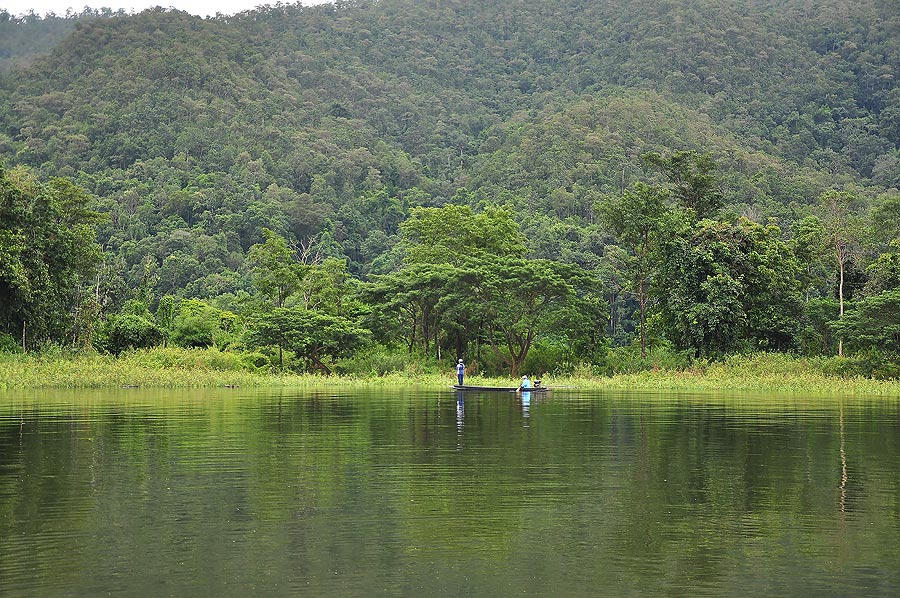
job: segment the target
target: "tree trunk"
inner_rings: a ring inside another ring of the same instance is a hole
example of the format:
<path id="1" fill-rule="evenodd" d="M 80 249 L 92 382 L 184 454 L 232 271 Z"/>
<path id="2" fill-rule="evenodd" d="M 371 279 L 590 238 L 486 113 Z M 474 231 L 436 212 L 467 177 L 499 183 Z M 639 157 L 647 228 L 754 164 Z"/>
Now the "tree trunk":
<path id="1" fill-rule="evenodd" d="M 840 260 L 839 265 L 839 319 L 841 319 L 844 313 L 843 286 L 844 288 L 844 262 Z M 843 357 L 843 351 L 842 338 L 839 338 L 838 345 L 838 356 Z"/>
<path id="2" fill-rule="evenodd" d="M 641 345 L 641 355 L 642 359 L 646 359 L 646 343 L 645 324 L 646 320 L 645 315 L 646 311 L 647 295 L 645 288 L 645 283 L 644 279 L 641 279 L 638 289 L 639 294 L 638 299 L 640 310 L 640 323 Z"/>
<path id="3" fill-rule="evenodd" d="M 323 371 L 328 375 L 332 373 L 329 367 L 324 364 L 324 363 L 314 355 L 309 357 L 310 361 L 312 361 L 317 367 Z"/>

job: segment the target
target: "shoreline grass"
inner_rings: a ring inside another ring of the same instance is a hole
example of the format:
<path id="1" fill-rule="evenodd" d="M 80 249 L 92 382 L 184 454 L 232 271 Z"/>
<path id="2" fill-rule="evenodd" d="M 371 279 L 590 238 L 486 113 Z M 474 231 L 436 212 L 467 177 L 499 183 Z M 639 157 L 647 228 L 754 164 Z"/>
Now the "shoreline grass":
<path id="1" fill-rule="evenodd" d="M 447 388 L 456 382 L 453 371 L 430 373 L 419 368 L 383 374 L 331 376 L 255 371 L 240 359 L 240 355 L 212 350 L 158 349 L 128 352 L 118 357 L 96 354 L 0 355 L 0 390 L 51 388 L 116 388 L 120 387 L 185 388 L 237 387 L 352 388 L 400 387 L 438 389 Z M 704 363 L 682 370 L 660 369 L 600 376 L 590 370 L 578 371 L 572 375 L 543 375 L 544 384 L 558 389 L 659 392 L 745 392 L 857 396 L 900 396 L 900 381 L 841 375 L 832 371 L 834 358 L 804 358 L 762 353 L 748 356 L 732 356 L 720 362 Z M 511 378 L 474 376 L 466 378 L 469 384 L 504 386 L 515 385 Z"/>

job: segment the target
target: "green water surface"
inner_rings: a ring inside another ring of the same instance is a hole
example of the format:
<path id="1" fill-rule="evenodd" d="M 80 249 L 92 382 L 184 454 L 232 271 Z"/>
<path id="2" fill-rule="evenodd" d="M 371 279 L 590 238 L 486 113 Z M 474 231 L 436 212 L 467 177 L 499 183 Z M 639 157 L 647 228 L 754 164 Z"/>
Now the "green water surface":
<path id="1" fill-rule="evenodd" d="M 361 596 L 899 596 L 900 592 L 900 411 L 897 400 L 778 397 L 583 393 L 575 390 L 521 398 L 510 393 L 457 395 L 452 391 L 337 391 L 330 393 L 228 389 L 196 392 L 122 389 L 115 391 L 35 391 L 29 394 L 0 394 L 0 596 Z"/>

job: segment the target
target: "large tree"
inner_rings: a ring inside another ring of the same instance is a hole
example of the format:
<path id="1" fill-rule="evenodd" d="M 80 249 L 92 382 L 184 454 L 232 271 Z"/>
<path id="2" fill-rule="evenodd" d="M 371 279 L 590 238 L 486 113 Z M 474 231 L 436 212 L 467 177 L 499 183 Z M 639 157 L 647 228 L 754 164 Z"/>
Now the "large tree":
<path id="1" fill-rule="evenodd" d="M 568 282 L 560 265 L 549 261 L 504 257 L 493 257 L 469 261 L 465 266 L 467 291 L 475 300 L 483 317 L 485 338 L 494 354 L 509 367 L 511 375 L 517 376 L 538 334 L 552 330 L 558 321 L 554 314 L 564 309 L 574 297 L 574 288 Z"/>
<path id="2" fill-rule="evenodd" d="M 851 349 L 876 349 L 900 352 L 900 288 L 894 288 L 866 298 L 861 301 L 840 319 L 832 325 L 837 335 L 846 340 Z"/>
<path id="3" fill-rule="evenodd" d="M 97 315 L 94 294 L 87 291 L 101 257 L 95 227 L 102 217 L 90 208 L 90 198 L 86 191 L 65 179 L 57 178 L 42 184 L 27 169 L 17 168 L 7 171 L 0 166 L 0 331 L 22 338 L 23 344 L 32 347 L 46 340 L 61 342 L 90 342 L 90 338 L 79 338 L 78 333 L 91 330 L 81 320 Z"/>
<path id="4" fill-rule="evenodd" d="M 825 242 L 837 268 L 838 278 L 837 290 L 839 305 L 839 319 L 843 317 L 845 309 L 845 276 L 848 266 L 860 257 L 863 219 L 856 213 L 860 198 L 850 192 L 831 189 L 819 196 L 819 206 L 824 229 Z M 838 355 L 843 356 L 843 338 L 838 338 Z"/>
<path id="5" fill-rule="evenodd" d="M 621 244 L 627 248 L 630 257 L 626 263 L 627 279 L 626 289 L 634 296 L 638 304 L 640 315 L 639 321 L 642 357 L 646 357 L 646 318 L 650 297 L 650 289 L 656 267 L 654 260 L 654 252 L 658 243 L 661 225 L 668 208 L 667 203 L 671 193 L 659 186 L 651 186 L 641 182 L 637 182 L 623 192 L 621 196 L 609 198 L 598 206 L 600 216 Z"/>
<path id="6" fill-rule="evenodd" d="M 469 206 L 448 205 L 440 208 L 413 208 L 409 218 L 400 225 L 406 256 L 407 263 L 448 263 L 458 265 L 468 257 L 484 254 L 499 256 L 523 256 L 526 249 L 522 232 L 511 210 L 488 205 L 482 212 L 474 212 Z"/>
<path id="7" fill-rule="evenodd" d="M 291 351 L 298 357 L 306 360 L 310 368 L 328 374 L 332 371 L 328 360 L 352 354 L 368 340 L 370 333 L 352 320 L 342 317 L 305 309 L 299 306 L 290 308 L 276 308 L 269 312 L 258 314 L 251 319 L 249 326 L 249 339 L 257 345 L 283 347 Z"/>
<path id="8" fill-rule="evenodd" d="M 697 355 L 719 355 L 742 348 L 786 350 L 793 346 L 802 309 L 801 287 L 798 281 L 800 267 L 790 248 L 780 237 L 780 230 L 773 226 L 765 227 L 744 218 L 733 221 L 704 220 L 673 232 L 662 245 L 662 261 L 654 292 L 660 303 L 661 320 L 667 336 L 681 349 L 690 349 Z"/>
<path id="9" fill-rule="evenodd" d="M 271 229 L 263 228 L 262 231 L 265 241 L 251 247 L 248 253 L 248 260 L 251 266 L 254 283 L 262 295 L 276 307 L 284 307 L 287 299 L 299 289 L 301 280 L 300 275 L 301 265 L 288 245 L 286 240 Z"/>
<path id="10" fill-rule="evenodd" d="M 667 156 L 654 152 L 648 152 L 642 156 L 645 162 L 657 168 L 665 175 L 672 187 L 673 195 L 682 207 L 692 210 L 698 220 L 716 217 L 724 202 L 724 195 L 721 189 L 717 175 L 717 164 L 709 153 L 701 154 L 695 151 L 675 151 Z"/>

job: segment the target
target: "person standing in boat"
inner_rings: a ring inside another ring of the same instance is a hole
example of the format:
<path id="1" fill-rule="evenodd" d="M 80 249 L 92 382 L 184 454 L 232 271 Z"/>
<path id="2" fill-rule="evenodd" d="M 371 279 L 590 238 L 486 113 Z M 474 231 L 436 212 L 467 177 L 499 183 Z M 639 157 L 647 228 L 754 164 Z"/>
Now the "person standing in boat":
<path id="1" fill-rule="evenodd" d="M 457 371 L 458 385 L 463 387 L 463 383 L 465 371 L 465 365 L 461 357 L 458 361 L 456 368 Z"/>

